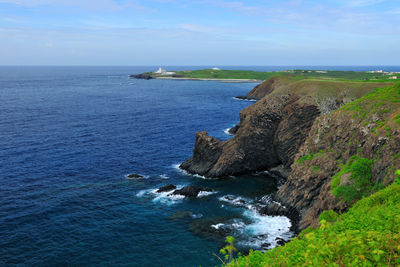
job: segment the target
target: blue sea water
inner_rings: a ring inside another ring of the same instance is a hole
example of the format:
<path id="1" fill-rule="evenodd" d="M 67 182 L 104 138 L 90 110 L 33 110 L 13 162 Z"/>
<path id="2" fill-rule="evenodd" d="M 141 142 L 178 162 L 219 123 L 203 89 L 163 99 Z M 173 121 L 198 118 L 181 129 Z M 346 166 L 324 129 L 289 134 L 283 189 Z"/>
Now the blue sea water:
<path id="1" fill-rule="evenodd" d="M 239 112 L 252 102 L 235 100 L 233 96 L 244 95 L 256 85 L 252 83 L 239 84 L 201 81 L 134 80 L 127 78 L 130 74 L 153 71 L 156 67 L 0 67 L 0 265 L 64 266 L 213 266 L 220 263 L 213 253 L 217 253 L 226 234 L 237 236 L 238 246 L 243 249 L 258 248 L 265 243 L 273 243 L 276 237 L 290 238 L 288 218 L 259 216 L 254 208 L 269 200 L 264 197 L 276 190 L 276 183 L 269 176 L 232 178 L 221 180 L 207 180 L 181 172 L 176 166 L 191 156 L 195 133 L 206 129 L 209 134 L 221 139 L 230 138 L 224 131 L 239 121 Z M 195 199 L 173 198 L 153 192 L 156 188 L 169 183 L 181 186 L 193 184 L 211 187 L 216 193 Z M 130 173 L 144 174 L 145 179 L 129 180 L 124 176 Z M 256 70 L 279 70 L 285 67 L 245 67 Z M 363 70 L 378 69 L 371 67 Z"/>

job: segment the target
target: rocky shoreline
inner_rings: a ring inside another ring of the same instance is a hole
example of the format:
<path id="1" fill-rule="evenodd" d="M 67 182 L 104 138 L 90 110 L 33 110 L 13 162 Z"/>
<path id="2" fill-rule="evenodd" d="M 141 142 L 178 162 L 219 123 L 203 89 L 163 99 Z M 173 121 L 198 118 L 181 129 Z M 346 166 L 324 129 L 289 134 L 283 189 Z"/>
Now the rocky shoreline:
<path id="1" fill-rule="evenodd" d="M 282 185 L 273 197 L 271 202 L 259 212 L 266 215 L 283 215 L 292 219 L 296 233 L 310 226 L 317 226 L 319 214 L 324 210 L 333 209 L 339 213 L 347 210 L 346 204 L 331 193 L 330 186 L 331 177 L 339 170 L 338 160 L 342 158 L 346 160 L 357 152 L 357 146 L 348 152 L 347 142 L 354 131 L 361 133 L 355 137 L 361 140 L 372 140 L 358 145 L 358 150 L 362 149 L 371 156 L 372 149 L 383 142 L 369 133 L 364 133 L 363 127 L 356 121 L 349 119 L 338 120 L 335 111 L 340 107 L 383 85 L 368 83 L 350 84 L 325 81 L 295 81 L 281 77 L 274 77 L 257 86 L 245 96 L 238 98 L 259 101 L 240 112 L 240 122 L 229 132 L 235 136 L 227 141 L 221 141 L 208 135 L 206 131 L 197 132 L 192 157 L 179 166 L 191 174 L 196 174 L 212 178 L 220 178 L 264 171 L 283 177 Z M 335 151 L 336 155 L 323 156 L 311 165 L 300 160 L 311 152 L 316 153 L 321 150 Z M 395 148 L 400 148 L 400 139 L 398 134 L 391 143 Z M 379 174 L 386 166 L 382 166 L 381 170 L 375 172 Z M 329 128 L 338 133 L 336 137 Z M 396 154 L 392 149 L 388 154 Z M 382 175 L 376 176 L 383 181 Z"/>

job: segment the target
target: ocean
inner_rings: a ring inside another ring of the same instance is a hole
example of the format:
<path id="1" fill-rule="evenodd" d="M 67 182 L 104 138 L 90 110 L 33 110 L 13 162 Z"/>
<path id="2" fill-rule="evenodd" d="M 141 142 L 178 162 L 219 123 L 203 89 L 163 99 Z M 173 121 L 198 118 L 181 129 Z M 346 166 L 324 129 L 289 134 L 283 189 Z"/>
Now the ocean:
<path id="1" fill-rule="evenodd" d="M 266 174 L 255 177 L 232 177 L 220 180 L 210 180 L 184 173 L 177 166 L 191 156 L 196 131 L 206 130 L 210 135 L 223 140 L 230 138 L 225 131 L 239 121 L 239 112 L 253 102 L 234 99 L 237 95 L 244 95 L 254 87 L 256 83 L 225 83 L 210 81 L 133 80 L 128 75 L 157 70 L 157 66 L 143 67 L 0 67 L 0 265 L 62 266 L 213 266 L 220 263 L 213 254 L 218 252 L 226 235 L 235 235 L 237 247 L 242 251 L 275 245 L 277 237 L 288 239 L 292 236 L 289 219 L 282 217 L 260 216 L 255 208 L 269 201 L 268 195 L 278 190 L 276 182 Z M 157 188 L 170 183 L 180 187 L 190 184 L 211 187 L 215 192 L 193 199 L 170 197 L 167 193 L 155 194 Z M 400 67 L 327 67 L 323 69 L 358 70 L 381 69 L 399 71 Z M 279 70 L 296 67 L 225 67 L 230 69 Z M 143 179 L 127 179 L 126 175 L 133 173 L 144 175 Z M 197 67 L 170 67 L 166 69 L 194 69 Z"/>

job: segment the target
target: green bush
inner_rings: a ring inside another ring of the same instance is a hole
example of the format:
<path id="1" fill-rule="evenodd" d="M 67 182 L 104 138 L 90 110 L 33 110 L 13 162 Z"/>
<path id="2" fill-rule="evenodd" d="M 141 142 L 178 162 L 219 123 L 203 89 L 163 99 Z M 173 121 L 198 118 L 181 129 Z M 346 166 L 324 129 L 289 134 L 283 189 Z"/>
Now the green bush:
<path id="1" fill-rule="evenodd" d="M 373 161 L 369 159 L 365 158 L 361 158 L 357 155 L 350 158 L 349 160 L 333 178 L 331 183 L 331 187 L 333 194 L 343 199 L 349 204 L 353 203 L 361 198 L 369 195 L 374 188 L 372 181 L 372 171 Z M 344 174 L 348 174 L 347 181 L 343 181 Z"/>
<path id="2" fill-rule="evenodd" d="M 284 246 L 262 253 L 258 251 L 252 251 L 248 256 L 239 258 L 231 262 L 228 266 L 352 266 L 400 266 L 400 185 L 393 184 L 388 187 L 374 194 L 359 201 L 346 213 L 340 215 L 338 221 L 331 224 L 322 219 L 320 228 L 314 230 L 310 228 L 306 229 L 306 233 L 301 233 L 299 238 L 295 238 Z"/>
<path id="3" fill-rule="evenodd" d="M 395 183 L 399 185 L 400 185 L 400 170 L 397 170 L 395 173 Z"/>
<path id="4" fill-rule="evenodd" d="M 306 161 L 310 160 L 315 156 L 312 154 L 309 154 L 305 155 L 301 157 L 297 160 L 297 163 L 302 163 Z"/>
<path id="5" fill-rule="evenodd" d="M 321 213 L 319 218 L 320 222 L 324 221 L 331 222 L 336 222 L 339 216 L 335 211 L 331 210 L 326 210 Z"/>

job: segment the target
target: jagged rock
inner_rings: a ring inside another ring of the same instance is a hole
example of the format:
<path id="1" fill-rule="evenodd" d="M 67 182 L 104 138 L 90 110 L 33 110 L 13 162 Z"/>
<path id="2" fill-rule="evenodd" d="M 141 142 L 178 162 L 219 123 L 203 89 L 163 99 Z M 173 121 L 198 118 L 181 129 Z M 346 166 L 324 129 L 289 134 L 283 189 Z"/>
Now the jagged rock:
<path id="1" fill-rule="evenodd" d="M 228 130 L 228 133 L 231 135 L 235 135 L 239 128 L 240 127 L 239 124 L 236 124 L 236 125 Z"/>
<path id="2" fill-rule="evenodd" d="M 163 186 L 159 188 L 156 192 L 158 193 L 171 191 L 177 188 L 176 187 L 176 186 L 172 184 L 168 184 L 168 185 Z"/>
<path id="3" fill-rule="evenodd" d="M 152 73 L 146 72 L 145 73 L 132 75 L 128 76 L 131 78 L 140 79 L 150 80 L 148 79 L 153 79 Z"/>
<path id="4" fill-rule="evenodd" d="M 278 237 L 277 237 L 275 240 L 279 246 L 283 246 L 288 242 L 283 239 Z"/>
<path id="5" fill-rule="evenodd" d="M 215 138 L 208 136 L 206 131 L 196 133 L 196 137 L 195 146 L 193 150 L 193 157 L 188 160 L 180 165 L 180 168 L 184 169 L 190 173 L 204 175 L 208 173 L 212 168 L 221 155 L 223 142 L 222 142 Z"/>
<path id="6" fill-rule="evenodd" d="M 129 179 L 134 179 L 143 178 L 143 176 L 138 174 L 130 174 L 126 175 L 126 178 Z"/>
<path id="7" fill-rule="evenodd" d="M 318 114 L 317 109 L 313 104 L 295 104 L 299 97 L 284 95 L 275 96 L 269 95 L 256 103 L 241 111 L 240 116 L 240 122 L 234 137 L 226 141 L 220 141 L 212 137 L 208 136 L 206 132 L 200 132 L 196 134 L 196 140 L 192 158 L 183 163 L 180 167 L 191 173 L 195 173 L 209 177 L 220 177 L 255 172 L 261 170 L 265 170 L 277 166 L 283 163 L 287 166 L 292 162 L 295 153 L 307 135 L 313 121 Z M 293 123 L 286 123 L 292 119 Z M 277 130 L 283 134 L 278 135 Z M 296 128 L 294 123 L 299 124 Z M 278 151 L 282 155 L 277 155 Z M 299 113 L 299 116 L 293 113 Z M 303 122 L 301 119 L 303 115 Z"/>
<path id="8" fill-rule="evenodd" d="M 190 185 L 182 188 L 183 189 L 176 190 L 172 193 L 170 194 L 175 195 L 183 195 L 183 196 L 192 198 L 197 197 L 200 192 L 201 191 L 210 192 L 214 191 L 210 188 L 206 187 L 202 187 Z"/>

